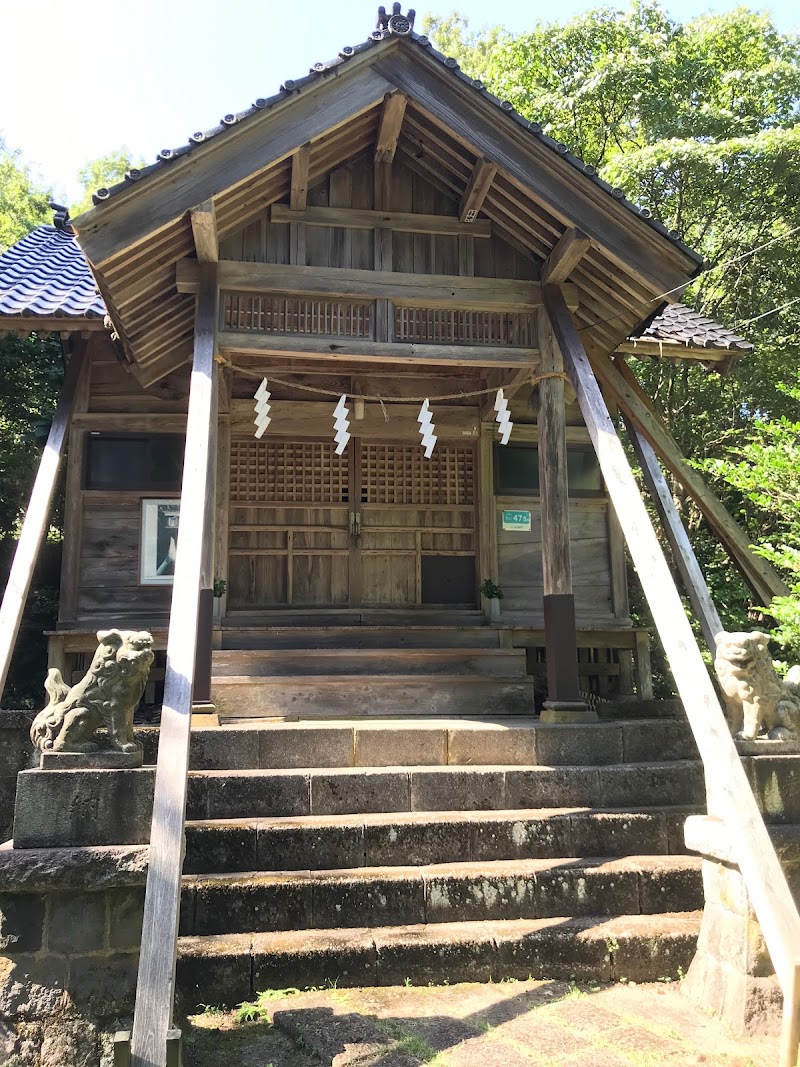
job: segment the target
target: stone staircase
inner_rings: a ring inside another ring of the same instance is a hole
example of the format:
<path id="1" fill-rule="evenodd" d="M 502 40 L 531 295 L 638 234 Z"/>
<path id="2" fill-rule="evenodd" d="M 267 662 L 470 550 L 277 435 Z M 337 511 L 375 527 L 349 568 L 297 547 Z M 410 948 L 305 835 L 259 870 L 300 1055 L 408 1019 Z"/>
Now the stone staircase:
<path id="1" fill-rule="evenodd" d="M 702 897 L 699 859 L 682 854 L 685 815 L 703 810 L 703 777 L 686 724 L 669 718 L 607 722 L 586 726 L 544 725 L 529 716 L 503 716 L 499 700 L 497 716 L 432 720 L 419 717 L 265 722 L 254 719 L 193 732 L 177 981 L 186 1006 L 239 1003 L 268 988 L 325 984 L 359 985 L 526 978 L 657 980 L 676 977 L 688 968 L 696 944 Z M 261 679 L 281 678 L 287 660 L 260 654 Z M 481 678 L 504 658 L 487 644 Z M 430 688 L 453 675 L 419 676 Z M 330 678 L 320 655 L 317 678 Z M 233 650 L 221 662 L 239 666 Z"/>

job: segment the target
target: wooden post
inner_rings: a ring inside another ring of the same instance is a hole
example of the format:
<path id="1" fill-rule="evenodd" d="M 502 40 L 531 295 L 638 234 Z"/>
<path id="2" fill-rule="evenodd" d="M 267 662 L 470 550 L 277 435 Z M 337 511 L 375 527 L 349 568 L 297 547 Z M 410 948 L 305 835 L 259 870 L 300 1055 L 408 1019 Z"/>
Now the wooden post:
<path id="1" fill-rule="evenodd" d="M 37 473 L 15 552 L 0 611 L 0 697 L 4 688 L 11 659 L 43 535 L 47 527 L 58 472 L 68 434 L 71 414 L 79 380 L 87 359 L 84 343 L 71 354 L 61 392 Z"/>
<path id="2" fill-rule="evenodd" d="M 543 582 L 543 605 L 548 695 L 541 713 L 542 722 L 581 722 L 597 720 L 597 713 L 589 710 L 581 699 L 579 682 L 576 626 L 571 564 L 564 380 L 560 376 L 544 377 L 539 383 L 538 432 L 539 491 L 541 504 L 541 531 Z M 563 374 L 563 358 L 551 328 L 544 316 L 540 326 L 541 374 Z"/>
<path id="3" fill-rule="evenodd" d="M 203 263 L 196 311 L 194 348 L 181 496 L 181 513 L 169 625 L 165 687 L 151 829 L 149 862 L 132 1041 L 132 1067 L 163 1067 L 167 1058 L 167 1040 L 172 1021 L 189 752 L 192 687 L 195 663 L 195 642 L 206 539 L 207 503 L 216 385 L 214 358 L 217 302 L 216 267 Z"/>
<path id="4" fill-rule="evenodd" d="M 723 819 L 783 992 L 788 1022 L 785 1027 L 786 1042 L 797 1054 L 797 969 L 800 962 L 800 917 L 744 770 L 713 685 L 701 655 L 672 576 L 570 312 L 559 290 L 547 287 L 544 294 L 545 305 L 560 346 L 609 491 L 654 618 L 704 766 L 709 802 L 709 813 Z"/>
<path id="5" fill-rule="evenodd" d="M 716 651 L 715 637 L 724 629 L 686 531 L 681 520 L 657 457 L 652 447 L 638 430 L 633 422 L 626 417 L 625 422 L 633 448 L 641 467 L 643 478 L 660 519 L 685 589 L 701 627 L 707 645 L 713 656 Z"/>

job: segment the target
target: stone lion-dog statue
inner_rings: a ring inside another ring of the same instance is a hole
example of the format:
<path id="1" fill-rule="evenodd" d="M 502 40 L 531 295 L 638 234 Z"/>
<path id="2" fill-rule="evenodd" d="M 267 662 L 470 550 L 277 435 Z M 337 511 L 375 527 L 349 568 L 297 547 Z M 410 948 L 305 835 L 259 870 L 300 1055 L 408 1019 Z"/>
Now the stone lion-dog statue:
<path id="1" fill-rule="evenodd" d="M 800 740 L 800 666 L 793 667 L 782 682 L 775 671 L 768 648 L 770 637 L 766 633 L 755 631 L 733 633 L 721 632 L 715 636 L 716 648 L 715 669 L 724 695 L 728 718 L 732 733 L 741 740 L 753 740 L 763 733 L 771 740 Z"/>
<path id="2" fill-rule="evenodd" d="M 59 670 L 50 668 L 45 685 L 50 703 L 33 720 L 30 734 L 34 745 L 40 752 L 93 752 L 101 747 L 94 735 L 102 728 L 107 729 L 108 743 L 102 746 L 125 753 L 139 753 L 142 747 L 133 736 L 133 716 L 143 694 L 154 656 L 152 635 L 148 632 L 111 629 L 97 632 L 98 646 L 86 675 L 72 688 L 65 683 Z"/>

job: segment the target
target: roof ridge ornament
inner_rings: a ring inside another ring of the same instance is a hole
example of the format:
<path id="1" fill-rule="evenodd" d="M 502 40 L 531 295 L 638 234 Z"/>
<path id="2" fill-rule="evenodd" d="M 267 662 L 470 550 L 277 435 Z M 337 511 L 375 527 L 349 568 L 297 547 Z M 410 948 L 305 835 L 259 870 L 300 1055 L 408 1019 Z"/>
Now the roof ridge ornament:
<path id="1" fill-rule="evenodd" d="M 55 213 L 53 223 L 55 229 L 71 235 L 74 231 L 71 224 L 68 207 L 59 204 L 51 200 L 48 205 Z"/>
<path id="2" fill-rule="evenodd" d="M 381 32 L 401 36 L 406 36 L 412 33 L 416 11 L 410 8 L 405 16 L 401 12 L 401 3 L 395 2 L 392 6 L 392 14 L 388 15 L 385 6 L 379 6 L 376 27 L 376 33 Z"/>

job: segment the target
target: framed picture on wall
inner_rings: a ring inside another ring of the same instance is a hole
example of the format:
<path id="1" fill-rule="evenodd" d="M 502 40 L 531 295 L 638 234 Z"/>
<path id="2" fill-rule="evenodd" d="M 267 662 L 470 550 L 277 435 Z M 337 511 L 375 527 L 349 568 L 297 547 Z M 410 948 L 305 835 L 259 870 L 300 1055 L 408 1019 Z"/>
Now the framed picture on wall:
<path id="1" fill-rule="evenodd" d="M 173 582 L 179 521 L 180 501 L 174 498 L 164 499 L 142 499 L 142 509 L 140 551 L 140 583 L 147 585 L 169 585 Z"/>

